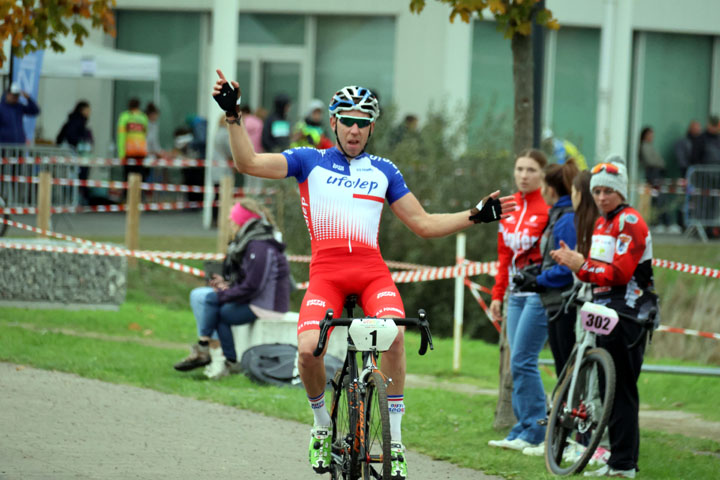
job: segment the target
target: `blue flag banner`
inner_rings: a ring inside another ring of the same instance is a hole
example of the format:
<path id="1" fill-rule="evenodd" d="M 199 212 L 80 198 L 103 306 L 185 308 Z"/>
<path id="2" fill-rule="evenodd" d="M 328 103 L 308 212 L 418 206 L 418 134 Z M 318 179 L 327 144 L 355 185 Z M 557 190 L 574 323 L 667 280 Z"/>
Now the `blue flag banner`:
<path id="1" fill-rule="evenodd" d="M 23 58 L 14 57 L 13 77 L 12 82 L 17 82 L 23 92 L 28 93 L 36 103 L 37 101 L 39 82 L 44 51 L 41 50 L 27 54 Z M 34 140 L 36 120 L 37 116 L 24 116 L 23 121 L 23 125 L 27 141 L 32 143 Z M 25 103 L 25 99 L 21 96 L 20 101 Z"/>

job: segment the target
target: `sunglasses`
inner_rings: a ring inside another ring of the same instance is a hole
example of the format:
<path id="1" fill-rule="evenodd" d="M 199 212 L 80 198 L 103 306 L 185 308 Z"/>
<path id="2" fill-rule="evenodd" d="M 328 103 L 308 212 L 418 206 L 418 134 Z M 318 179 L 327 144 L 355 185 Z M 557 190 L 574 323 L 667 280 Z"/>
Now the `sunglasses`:
<path id="1" fill-rule="evenodd" d="M 611 163 L 601 163 L 596 165 L 592 168 L 591 173 L 594 174 L 598 173 L 604 170 L 608 173 L 616 175 L 619 174 L 619 168 L 615 165 Z"/>
<path id="2" fill-rule="evenodd" d="M 340 115 L 339 114 L 335 117 L 344 125 L 351 128 L 353 125 L 357 125 L 361 129 L 366 128 L 375 121 L 371 118 Z"/>

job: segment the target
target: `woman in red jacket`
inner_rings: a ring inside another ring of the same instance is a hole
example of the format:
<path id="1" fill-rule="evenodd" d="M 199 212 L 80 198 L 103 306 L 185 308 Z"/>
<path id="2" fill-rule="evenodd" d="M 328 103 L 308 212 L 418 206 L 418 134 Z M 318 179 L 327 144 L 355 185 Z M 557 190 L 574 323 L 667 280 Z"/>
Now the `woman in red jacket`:
<path id="1" fill-rule="evenodd" d="M 595 201 L 601 213 L 595 224 L 590 252 L 587 259 L 580 253 L 570 250 L 565 244 L 550 254 L 558 263 L 569 267 L 581 281 L 591 283 L 593 288 L 593 301 L 625 314 L 637 317 L 641 306 L 648 302 L 656 302 L 657 298 L 653 292 L 652 249 L 651 237 L 646 224 L 638 212 L 627 204 L 627 174 L 624 160 L 618 156 L 614 156 L 593 168 L 590 186 Z M 606 476 L 634 478 L 637 470 L 639 447 L 639 432 L 638 417 L 639 399 L 637 385 L 644 354 L 645 342 L 636 340 L 644 333 L 643 328 L 635 323 L 621 320 L 608 336 L 597 336 L 597 344 L 608 351 L 614 360 L 616 375 L 616 391 L 609 424 L 611 454 L 606 466 L 596 471 L 586 472 L 584 476 Z"/>
<path id="2" fill-rule="evenodd" d="M 545 428 L 536 422 L 546 417 L 545 395 L 538 368 L 538 356 L 547 338 L 547 315 L 537 293 L 516 291 L 512 286 L 508 295 L 506 328 L 510 347 L 513 384 L 512 405 L 517 422 L 505 439 L 489 441 L 490 446 L 519 450 L 538 445 L 544 441 Z M 509 279 L 523 269 L 537 264 L 538 274 L 542 259 L 539 247 L 540 239 L 548 220 L 548 207 L 541 194 L 544 167 L 547 163 L 545 155 L 538 150 L 526 150 L 516 158 L 514 170 L 515 183 L 519 191 L 515 193 L 516 209 L 510 216 L 501 220 L 498 238 L 498 255 L 499 265 L 490 308 L 494 320 L 502 321 L 502 302 L 509 284 Z"/>

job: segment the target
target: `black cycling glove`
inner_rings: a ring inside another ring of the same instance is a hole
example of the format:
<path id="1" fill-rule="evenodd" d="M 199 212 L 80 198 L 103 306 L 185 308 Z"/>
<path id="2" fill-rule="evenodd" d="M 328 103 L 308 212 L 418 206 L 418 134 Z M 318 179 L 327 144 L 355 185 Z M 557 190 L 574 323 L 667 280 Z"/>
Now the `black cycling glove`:
<path id="1" fill-rule="evenodd" d="M 477 205 L 479 206 L 471 208 L 469 219 L 475 223 L 489 223 L 494 221 L 498 221 L 501 219 L 502 211 L 502 206 L 499 199 L 487 196 Z"/>
<path id="2" fill-rule="evenodd" d="M 238 108 L 241 99 L 240 94 L 240 89 L 235 89 L 227 82 L 222 85 L 222 86 L 219 94 L 213 96 L 213 97 L 223 111 L 225 111 L 227 117 L 234 117 L 238 115 Z"/>

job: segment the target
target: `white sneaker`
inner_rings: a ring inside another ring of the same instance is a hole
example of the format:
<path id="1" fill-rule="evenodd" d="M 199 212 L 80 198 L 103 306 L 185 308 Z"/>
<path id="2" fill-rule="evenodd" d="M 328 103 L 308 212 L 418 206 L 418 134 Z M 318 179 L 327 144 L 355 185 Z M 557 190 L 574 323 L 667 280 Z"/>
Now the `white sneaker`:
<path id="1" fill-rule="evenodd" d="M 502 439 L 504 440 L 492 440 L 488 442 L 489 446 L 507 449 L 522 451 L 528 447 L 532 447 L 537 446 L 518 438 L 512 440 Z"/>
<path id="2" fill-rule="evenodd" d="M 544 456 L 545 452 L 545 443 L 543 442 L 535 446 L 531 447 L 527 447 L 522 450 L 523 455 L 534 456 Z"/>
<path id="3" fill-rule="evenodd" d="M 682 234 L 683 232 L 682 228 L 677 224 L 672 224 L 674 225 L 669 226 L 667 232 L 670 234 Z"/>
<path id="4" fill-rule="evenodd" d="M 227 376 L 231 374 L 229 367 L 225 361 L 219 364 L 214 362 L 207 366 L 204 372 L 206 377 L 210 379 L 216 380 Z"/>
<path id="5" fill-rule="evenodd" d="M 600 477 L 605 476 L 609 477 L 630 478 L 635 478 L 636 474 L 636 469 L 626 470 L 616 470 L 606 465 L 595 471 L 584 472 L 584 477 Z"/>

